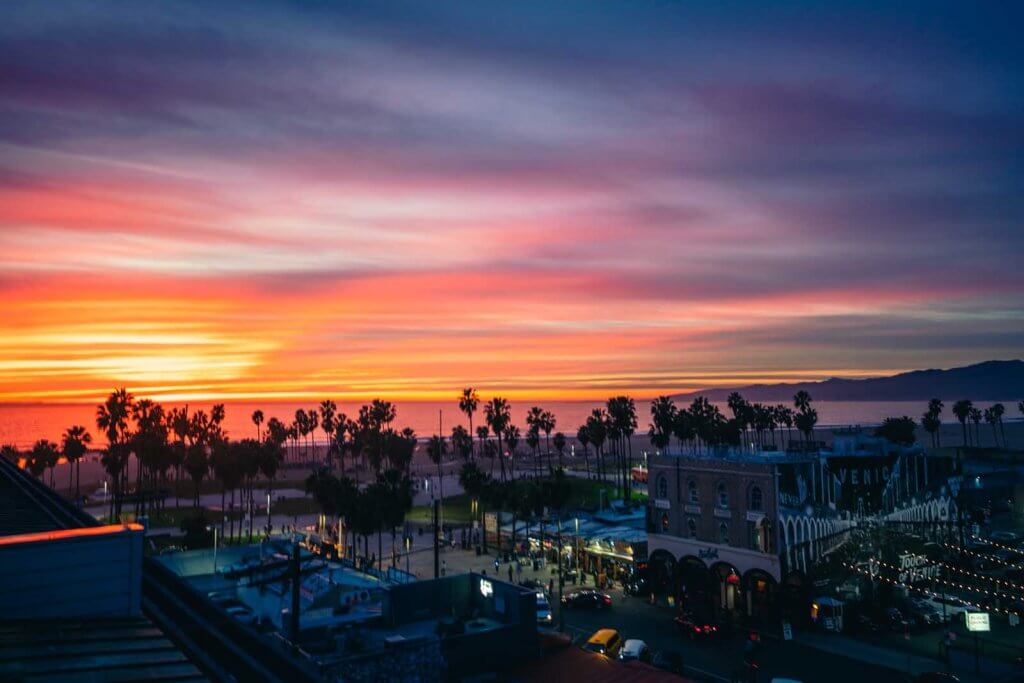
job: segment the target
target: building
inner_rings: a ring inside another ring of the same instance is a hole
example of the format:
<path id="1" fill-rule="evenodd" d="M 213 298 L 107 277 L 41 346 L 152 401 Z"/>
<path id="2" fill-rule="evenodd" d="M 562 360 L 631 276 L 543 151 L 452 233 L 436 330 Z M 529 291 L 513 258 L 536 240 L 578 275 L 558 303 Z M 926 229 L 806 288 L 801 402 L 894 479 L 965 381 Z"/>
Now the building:
<path id="1" fill-rule="evenodd" d="M 831 446 L 804 450 L 752 452 L 732 449 L 701 453 L 659 454 L 649 459 L 648 551 L 652 577 L 686 604 L 703 604 L 733 615 L 758 619 L 772 618 L 783 613 L 801 614 L 811 592 L 810 574 L 815 562 L 845 541 L 861 519 L 910 514 L 908 510 L 928 510 L 936 516 L 949 513 L 948 481 L 952 472 L 947 458 L 932 457 L 919 447 L 900 447 L 856 429 L 838 430 Z"/>

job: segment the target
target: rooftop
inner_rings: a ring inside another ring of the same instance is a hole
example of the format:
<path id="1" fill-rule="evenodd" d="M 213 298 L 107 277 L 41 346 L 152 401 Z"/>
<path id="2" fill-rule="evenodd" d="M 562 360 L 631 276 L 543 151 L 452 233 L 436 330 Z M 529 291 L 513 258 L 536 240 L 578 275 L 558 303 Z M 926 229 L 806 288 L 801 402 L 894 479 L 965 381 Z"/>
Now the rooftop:
<path id="1" fill-rule="evenodd" d="M 6 622 L 0 625 L 0 680 L 60 681 L 64 682 L 152 680 L 157 681 L 206 681 L 206 677 L 168 637 L 146 617 L 107 619 L 47 620 L 24 622 Z"/>

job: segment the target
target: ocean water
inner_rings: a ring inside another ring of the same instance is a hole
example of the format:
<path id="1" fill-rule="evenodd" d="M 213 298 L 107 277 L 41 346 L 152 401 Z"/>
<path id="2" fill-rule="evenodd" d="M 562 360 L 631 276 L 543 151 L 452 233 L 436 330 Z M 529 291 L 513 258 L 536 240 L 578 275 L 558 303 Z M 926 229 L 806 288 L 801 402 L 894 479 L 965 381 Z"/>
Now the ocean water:
<path id="1" fill-rule="evenodd" d="M 67 427 L 76 424 L 85 425 L 93 434 L 95 445 L 101 440 L 95 425 L 95 405 L 54 405 L 0 404 L 0 444 L 12 444 L 23 449 L 42 437 L 56 441 Z M 885 417 L 908 415 L 918 420 L 926 408 L 926 402 L 881 401 L 873 402 L 820 401 L 813 403 L 819 414 L 819 425 L 868 425 L 880 423 Z M 443 433 L 448 435 L 455 424 L 468 426 L 466 416 L 459 411 L 457 403 L 453 402 L 397 402 L 397 427 L 412 427 L 420 437 L 438 433 L 439 418 Z M 257 429 L 251 420 L 251 413 L 258 408 L 263 410 L 266 419 L 275 416 L 286 422 L 291 422 L 297 408 L 310 409 L 316 407 L 318 401 L 301 402 L 227 403 L 225 423 L 229 436 L 236 438 L 254 437 Z M 593 409 L 603 404 L 591 401 L 512 401 L 512 419 L 524 429 L 524 417 L 530 405 L 538 405 L 555 413 L 557 421 L 557 430 L 572 436 Z M 647 431 L 650 401 L 637 400 L 639 432 Z M 339 403 L 339 410 L 351 416 L 358 413 L 359 403 Z M 1006 403 L 1006 419 L 1022 417 L 1014 404 Z M 949 410 L 954 400 L 947 400 L 944 421 L 955 422 Z M 189 410 L 210 410 L 210 404 L 192 403 Z M 481 424 L 484 418 L 481 410 L 474 416 L 474 426 Z M 730 414 L 725 404 L 718 404 L 724 413 Z M 321 441 L 325 438 L 318 429 L 317 436 Z M 978 402 L 981 407 L 987 406 L 989 402 Z"/>

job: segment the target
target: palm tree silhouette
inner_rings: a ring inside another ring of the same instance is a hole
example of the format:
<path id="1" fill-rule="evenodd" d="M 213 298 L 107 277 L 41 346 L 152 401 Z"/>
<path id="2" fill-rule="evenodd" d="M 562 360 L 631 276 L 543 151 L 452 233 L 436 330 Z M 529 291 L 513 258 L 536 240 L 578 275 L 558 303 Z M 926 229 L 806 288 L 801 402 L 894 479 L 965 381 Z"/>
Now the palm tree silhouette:
<path id="1" fill-rule="evenodd" d="M 975 445 L 980 447 L 980 426 L 983 416 L 982 410 L 976 407 L 972 407 L 969 412 L 969 418 L 974 425 L 975 437 Z"/>
<path id="2" fill-rule="evenodd" d="M 76 481 L 76 500 L 80 499 L 80 460 L 85 454 L 93 438 L 84 426 L 76 425 L 67 429 L 62 438 L 62 451 L 69 464 L 69 490 L 71 486 L 71 476 L 75 473 Z"/>
<path id="3" fill-rule="evenodd" d="M 590 442 L 589 433 L 589 428 L 586 423 L 578 427 L 576 437 L 584 451 L 585 469 L 588 479 L 590 479 L 591 475 L 589 467 L 589 462 L 588 447 Z"/>
<path id="4" fill-rule="evenodd" d="M 515 479 L 516 455 L 516 451 L 521 435 L 519 427 L 512 424 L 508 424 L 504 432 L 504 439 L 508 446 L 510 457 L 510 478 Z"/>
<path id="5" fill-rule="evenodd" d="M 324 400 L 319 404 L 320 426 L 328 440 L 326 461 L 329 469 L 331 466 L 331 460 L 334 443 L 335 426 L 335 422 L 337 411 L 337 407 L 334 401 L 330 400 Z"/>
<path id="6" fill-rule="evenodd" d="M 556 432 L 554 436 L 554 446 L 558 456 L 559 469 L 562 469 L 563 465 L 563 457 L 565 448 L 567 444 L 567 440 L 565 434 L 561 432 Z"/>
<path id="7" fill-rule="evenodd" d="M 1000 434 L 1002 438 L 1002 444 L 1005 449 L 1007 446 L 1003 424 L 1003 417 L 1005 413 L 1005 406 L 1001 403 L 996 403 L 991 406 L 990 410 L 998 426 Z M 996 444 L 998 447 L 998 438 Z"/>
<path id="8" fill-rule="evenodd" d="M 443 503 L 443 483 L 442 464 L 444 456 L 447 450 L 447 446 L 444 437 L 437 435 L 432 435 L 428 441 L 427 446 L 427 454 L 431 461 L 437 466 L 439 487 L 439 496 Z"/>
<path id="9" fill-rule="evenodd" d="M 472 436 L 474 432 L 473 421 L 473 417 L 478 408 L 479 402 L 479 398 L 475 388 L 463 388 L 459 403 L 459 407 L 462 412 L 467 415 L 469 426 L 469 434 Z"/>
<path id="10" fill-rule="evenodd" d="M 494 397 L 484 405 L 484 413 L 487 424 L 492 433 L 496 435 L 498 442 L 498 451 L 497 455 L 500 460 L 501 466 L 501 480 L 505 481 L 505 468 L 502 444 L 502 440 L 504 433 L 510 422 L 510 407 L 509 403 L 506 399 L 499 397 Z"/>
<path id="11" fill-rule="evenodd" d="M 970 400 L 963 399 L 957 401 L 952 408 L 952 412 L 961 424 L 963 433 L 963 447 L 969 446 L 967 423 L 974 405 Z"/>
<path id="12" fill-rule="evenodd" d="M 257 409 L 252 412 L 251 419 L 252 421 L 257 428 L 257 440 L 262 440 L 261 426 L 264 421 L 264 414 L 262 410 Z"/>

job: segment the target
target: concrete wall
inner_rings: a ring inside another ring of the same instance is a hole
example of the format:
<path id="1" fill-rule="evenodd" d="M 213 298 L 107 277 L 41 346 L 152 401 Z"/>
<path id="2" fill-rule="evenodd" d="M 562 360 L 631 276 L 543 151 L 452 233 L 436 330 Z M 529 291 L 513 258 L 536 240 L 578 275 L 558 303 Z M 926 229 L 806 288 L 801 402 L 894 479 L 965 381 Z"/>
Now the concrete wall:
<path id="1" fill-rule="evenodd" d="M 0 539 L 0 614 L 2 619 L 33 619 L 113 617 L 138 616 L 141 612 L 141 574 L 143 551 L 143 530 L 138 524 L 83 529 L 70 531 L 7 537 Z"/>

